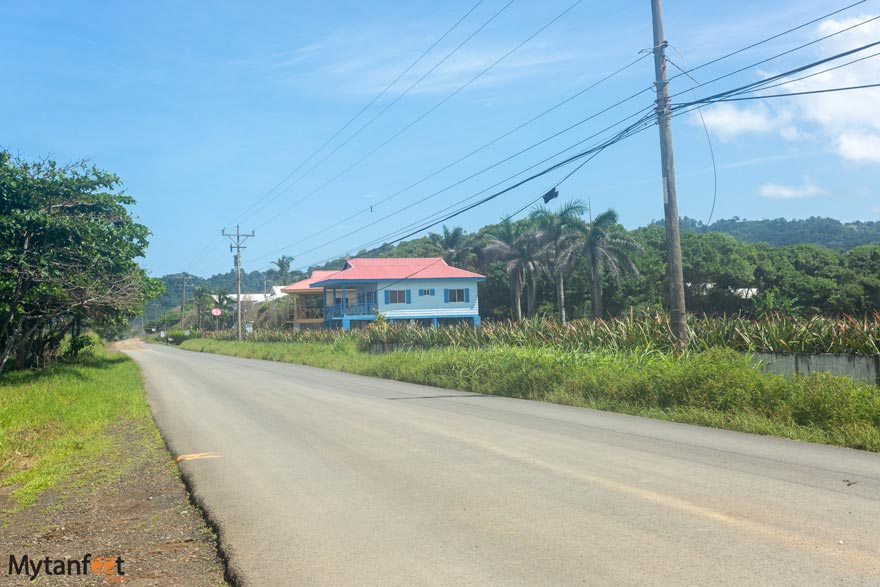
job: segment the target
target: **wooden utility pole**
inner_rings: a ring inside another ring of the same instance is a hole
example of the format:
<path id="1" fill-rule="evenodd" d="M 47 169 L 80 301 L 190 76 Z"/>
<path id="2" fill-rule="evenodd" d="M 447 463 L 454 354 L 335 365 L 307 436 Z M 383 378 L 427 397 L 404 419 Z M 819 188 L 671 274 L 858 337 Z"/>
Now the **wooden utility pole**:
<path id="1" fill-rule="evenodd" d="M 665 51 L 667 44 L 663 32 L 661 0 L 651 0 L 653 24 L 654 57 L 657 95 L 656 108 L 659 130 L 663 188 L 667 262 L 667 277 L 672 331 L 678 345 L 683 346 L 688 343 L 688 335 L 678 213 L 675 180 L 674 164 Z"/>
<path id="2" fill-rule="evenodd" d="M 236 269 L 237 305 L 237 337 L 240 342 L 242 339 L 241 306 L 241 281 L 240 277 L 241 265 L 241 249 L 246 248 L 242 244 L 247 238 L 254 237 L 254 233 L 244 234 L 240 233 L 240 228 L 236 224 L 236 233 L 232 234 L 222 231 L 222 235 L 229 237 L 231 242 L 230 247 L 231 252 L 234 248 L 236 252 L 235 259 Z"/>
<path id="3" fill-rule="evenodd" d="M 187 277 L 185 272 L 181 274 L 182 286 L 182 295 L 181 314 L 180 327 L 181 331 L 185 331 L 185 315 L 186 293 L 186 281 Z"/>

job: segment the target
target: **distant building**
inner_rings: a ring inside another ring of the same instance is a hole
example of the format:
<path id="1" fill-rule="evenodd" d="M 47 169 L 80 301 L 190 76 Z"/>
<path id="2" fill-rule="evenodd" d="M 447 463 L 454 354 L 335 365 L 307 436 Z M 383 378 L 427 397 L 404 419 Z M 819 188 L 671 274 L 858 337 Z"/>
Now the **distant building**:
<path id="1" fill-rule="evenodd" d="M 321 292 L 321 323 L 326 327 L 340 327 L 347 330 L 358 323 L 369 322 L 381 314 L 390 322 L 404 322 L 435 325 L 465 322 L 480 326 L 477 282 L 485 280 L 484 276 L 448 265 L 443 259 L 439 258 L 407 258 L 349 259 L 341 270 L 316 272 L 309 278 L 282 288 L 282 292 L 304 297 L 310 289 Z M 310 311 L 293 316 L 294 326 L 318 321 L 313 303 Z"/>

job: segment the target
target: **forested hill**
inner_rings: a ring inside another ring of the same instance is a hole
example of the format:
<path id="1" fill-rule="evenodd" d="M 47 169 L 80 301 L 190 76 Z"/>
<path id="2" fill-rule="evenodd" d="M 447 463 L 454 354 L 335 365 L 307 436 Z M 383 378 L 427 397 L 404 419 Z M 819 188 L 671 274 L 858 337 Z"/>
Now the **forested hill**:
<path id="1" fill-rule="evenodd" d="M 848 250 L 861 245 L 880 243 L 880 221 L 858 221 L 845 223 L 829 218 L 812 217 L 807 219 L 789 220 L 783 218 L 760 220 L 749 220 L 737 218 L 719 220 L 708 226 L 700 221 L 686 217 L 681 220 L 681 231 L 720 232 L 732 236 L 738 240 L 751 243 L 763 242 L 776 246 L 783 246 L 801 244 L 814 244 L 838 250 Z"/>

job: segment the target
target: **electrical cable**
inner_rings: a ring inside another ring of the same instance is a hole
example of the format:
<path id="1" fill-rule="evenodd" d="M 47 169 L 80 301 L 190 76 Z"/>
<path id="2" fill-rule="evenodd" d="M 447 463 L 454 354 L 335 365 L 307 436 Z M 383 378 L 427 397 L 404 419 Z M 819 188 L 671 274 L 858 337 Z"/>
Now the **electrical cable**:
<path id="1" fill-rule="evenodd" d="M 718 178 L 715 154 L 709 131 L 700 107 L 697 110 L 707 141 L 713 170 L 713 191 L 712 204 L 706 225 L 709 226 L 712 220 L 717 201 L 718 189 Z M 678 69 L 692 81 L 692 92 L 695 100 L 697 98 L 694 85 L 699 83 L 691 74 L 690 72 L 683 69 L 667 58 L 668 62 Z M 668 45 L 680 56 L 686 68 L 688 68 L 687 60 L 681 52 L 674 45 Z"/>
<path id="2" fill-rule="evenodd" d="M 565 153 L 636 116 L 653 110 L 653 106 L 648 106 L 599 131 L 532 165 L 480 191 L 466 199 L 471 199 L 500 185 Z M 398 209 L 353 231 L 348 232 L 345 236 L 332 239 L 302 252 L 301 255 L 324 247 L 337 241 L 367 229 L 425 201 L 463 182 L 463 180 L 444 189 L 429 195 L 403 208 Z M 272 255 L 276 250 L 256 259 Z M 458 204 L 452 204 L 443 210 L 447 210 Z M 286 248 L 294 245 L 288 244 L 282 248 Z M 502 162 L 492 165 L 493 168 Z M 513 157 L 508 157 L 505 161 Z"/>
<path id="3" fill-rule="evenodd" d="M 785 55 L 822 41 L 826 39 L 848 31 L 878 19 L 879 17 L 875 17 L 860 22 L 841 30 L 819 38 L 784 52 L 758 62 L 744 68 L 739 69 L 735 71 L 700 84 L 696 87 L 707 85 L 749 69 Z M 742 52 L 766 42 L 774 39 L 819 21 L 823 19 L 853 7 L 864 2 L 858 2 L 845 7 L 803 24 L 758 42 L 741 49 L 725 55 L 708 62 L 687 70 L 687 72 L 695 71 L 702 68 L 715 63 L 731 56 Z M 688 106 L 687 102 L 679 105 L 675 106 L 679 108 L 684 108 L 686 109 L 679 113 L 685 113 L 685 110 L 689 111 L 686 107 Z M 791 94 L 781 94 L 777 96 L 780 97 L 787 95 L 798 95 L 798 93 L 793 93 Z M 674 79 L 680 75 L 684 75 L 684 72 L 669 79 Z M 858 89 L 856 86 L 849 89 Z M 677 117 L 678 113 L 672 115 Z M 765 84 L 768 80 L 764 80 Z M 745 92 L 749 90 L 741 90 Z M 838 92 L 842 90 L 834 90 Z M 445 168 L 439 171 L 447 169 Z M 456 164 L 454 163 L 449 166 Z M 680 94 L 675 94 L 676 96 Z"/>
<path id="4" fill-rule="evenodd" d="M 783 56 L 787 55 L 815 44 L 865 25 L 869 23 L 880 19 L 880 15 L 870 18 L 830 34 L 818 38 L 783 52 L 723 75 L 697 85 L 697 88 L 712 84 L 723 79 L 754 68 L 758 66 Z M 686 90 L 670 95 L 670 99 L 672 99 L 691 90 Z"/>
<path id="5" fill-rule="evenodd" d="M 412 223 L 409 228 L 402 229 L 410 231 L 400 236 L 396 236 L 393 240 L 385 241 L 383 246 L 397 243 L 430 228 L 462 214 L 536 179 L 585 157 L 592 159 L 608 147 L 647 129 L 653 126 L 654 114 L 650 113 L 614 136 L 593 147 L 557 163 L 514 184 L 496 192 L 476 202 L 463 207 L 439 219 L 430 221 L 412 229 Z M 388 235 L 378 238 L 358 248 L 364 249 L 381 240 L 385 240 Z M 399 230 L 390 234 L 398 234 L 403 231 Z M 328 261 L 339 257 L 335 256 L 328 258 Z M 576 171 L 584 165 L 586 161 L 575 170 Z M 562 181 L 573 175 L 569 174 Z"/>
<path id="6" fill-rule="evenodd" d="M 304 201 L 317 193 L 396 139 L 419 122 L 428 116 L 495 67 L 505 59 L 518 50 L 583 2 L 583 0 L 576 0 L 575 2 L 521 42 L 511 49 L 450 94 L 387 139 L 322 184 L 296 201 L 286 208 L 277 213 L 269 220 L 258 226 L 263 226 L 279 218 Z"/>
<path id="7" fill-rule="evenodd" d="M 286 193 L 359 135 L 373 123 L 419 85 L 444 63 L 454 55 L 486 27 L 500 16 L 515 0 L 510 0 L 504 5 L 487 20 L 423 74 L 400 94 L 396 97 L 353 133 L 295 180 L 286 186 L 282 190 L 251 213 L 249 217 L 257 213 Z M 263 223 L 256 228 L 259 228 L 267 223 Z"/>
<path id="8" fill-rule="evenodd" d="M 764 95 L 719 98 L 707 103 L 726 102 L 765 99 L 819 94 L 875 88 L 880 87 L 880 83 L 859 85 L 843 87 L 829 88 L 817 90 Z"/>
<path id="9" fill-rule="evenodd" d="M 865 3 L 868 0 L 859 0 L 859 1 L 789 29 L 742 48 L 729 53 L 714 59 L 681 73 L 671 77 L 668 81 L 671 81 L 683 75 L 693 72 L 721 61 L 778 38 L 826 19 L 861 4 Z"/>
<path id="10" fill-rule="evenodd" d="M 399 196 L 493 145 L 528 125 L 536 121 L 633 66 L 649 55 L 643 55 L 597 81 L 529 119 L 501 135 L 464 155 L 450 163 L 359 211 L 303 238 L 286 246 L 292 246 L 309 240 L 366 213 L 372 213 L 375 208 Z M 650 86 L 625 98 L 565 129 L 549 137 L 542 143 L 576 127 L 651 90 Z M 431 195 L 437 195 L 494 168 L 497 164 L 482 170 L 455 183 Z M 541 144 L 541 142 L 521 151 L 497 163 L 503 163 Z"/>
<path id="11" fill-rule="evenodd" d="M 694 91 L 696 87 L 704 86 L 778 58 L 861 26 L 878 19 L 880 16 L 862 21 L 838 31 L 821 37 L 800 45 L 796 47 L 757 62 L 744 68 L 741 68 L 730 73 L 717 77 L 710 81 L 701 83 L 686 91 Z M 712 63 L 715 63 L 721 60 L 763 43 L 804 27 L 861 3 L 862 2 L 858 2 L 798 26 L 753 44 L 743 49 L 728 54 L 694 68 L 688 71 L 695 71 Z M 311 238 L 320 233 L 316 233 L 298 242 L 302 242 Z M 332 228 L 350 219 L 348 218 L 333 225 Z M 680 92 L 670 97 L 677 96 L 684 92 Z"/>
<path id="12" fill-rule="evenodd" d="M 238 216 L 243 220 L 249 218 L 253 213 L 247 214 L 266 197 L 286 182 L 342 133 L 373 105 L 379 100 L 409 72 L 419 63 L 441 42 L 450 34 L 486 0 L 478 0 L 474 5 L 424 51 L 408 66 L 402 71 L 375 96 L 341 127 L 336 131 L 320 146 L 301 162 L 284 178 Z M 392 105 L 421 82 L 424 76 L 408 88 L 405 93 L 395 99 Z M 475 31 L 478 32 L 496 17 L 493 16 L 489 21 Z M 388 109 L 389 105 L 370 121 L 371 122 Z M 444 58 L 441 63 L 450 57 L 461 45 Z M 503 11 L 513 0 L 502 8 Z M 269 204 L 274 198 L 265 203 Z M 435 70 L 436 66 L 429 71 Z M 468 40 L 474 36 L 471 35 Z"/>
<path id="13" fill-rule="evenodd" d="M 729 90 L 722 92 L 691 102 L 685 102 L 672 105 L 671 108 L 681 108 L 697 104 L 704 104 L 712 102 L 719 98 L 746 92 L 785 78 L 800 72 L 808 70 L 818 66 L 862 51 L 880 45 L 880 41 L 876 41 L 813 62 L 776 75 Z"/>

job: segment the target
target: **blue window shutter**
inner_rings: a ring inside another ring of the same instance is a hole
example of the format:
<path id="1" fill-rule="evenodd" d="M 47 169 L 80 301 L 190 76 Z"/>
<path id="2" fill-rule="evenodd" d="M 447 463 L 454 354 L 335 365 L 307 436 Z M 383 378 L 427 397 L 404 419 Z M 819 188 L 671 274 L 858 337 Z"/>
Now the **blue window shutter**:
<path id="1" fill-rule="evenodd" d="M 431 288 L 433 289 L 430 289 L 430 295 L 433 296 L 435 295 L 435 289 Z"/>
<path id="2" fill-rule="evenodd" d="M 385 289 L 384 292 L 385 304 L 389 304 L 390 302 L 390 294 L 389 290 Z"/>
<path id="3" fill-rule="evenodd" d="M 423 295 L 423 290 L 419 289 L 419 297 L 422 297 Z"/>
<path id="4" fill-rule="evenodd" d="M 469 288 L 465 288 L 464 291 L 464 300 L 467 304 L 469 301 Z"/>
<path id="5" fill-rule="evenodd" d="M 406 300 L 405 303 L 407 304 L 411 304 L 411 290 L 409 289 L 406 290 L 405 299 Z"/>
<path id="6" fill-rule="evenodd" d="M 449 303 L 449 289 L 444 289 L 444 303 Z"/>

